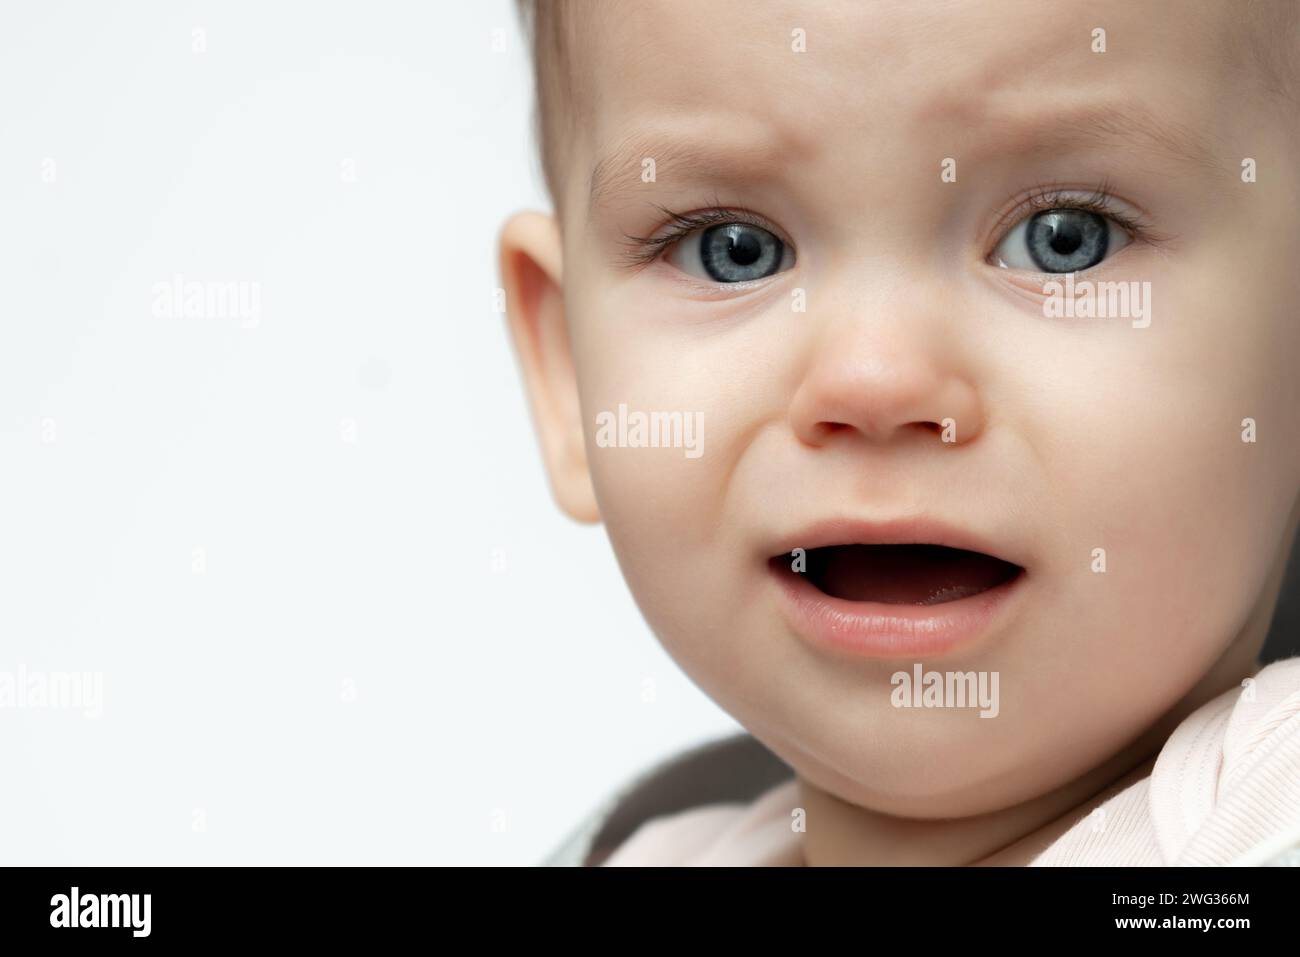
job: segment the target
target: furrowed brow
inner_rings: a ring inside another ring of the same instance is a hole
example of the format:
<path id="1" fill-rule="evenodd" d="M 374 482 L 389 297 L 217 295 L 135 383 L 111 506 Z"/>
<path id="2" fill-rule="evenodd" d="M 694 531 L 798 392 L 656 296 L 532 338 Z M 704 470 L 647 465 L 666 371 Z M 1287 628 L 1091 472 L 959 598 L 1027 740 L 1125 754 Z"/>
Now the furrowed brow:
<path id="1" fill-rule="evenodd" d="M 1071 108 L 1029 119 L 1021 117 L 987 117 L 982 124 L 984 132 L 1001 141 L 1000 146 L 1010 145 L 1028 152 L 1063 150 L 1081 145 L 1141 153 L 1155 163 L 1161 162 L 1210 173 L 1215 176 L 1227 176 L 1230 172 L 1206 138 L 1193 128 L 1161 117 L 1140 104 L 1092 105 L 1080 108 Z"/>
<path id="2" fill-rule="evenodd" d="M 588 216 L 646 187 L 642 178 L 645 159 L 653 160 L 656 181 L 669 175 L 675 183 L 695 183 L 713 185 L 769 179 L 777 175 L 788 160 L 774 143 L 728 140 L 716 136 L 704 138 L 676 133 L 666 134 L 639 131 L 629 134 L 594 164 L 589 183 Z"/>
<path id="3" fill-rule="evenodd" d="M 1034 153 L 1068 149 L 1081 146 L 1142 153 L 1154 163 L 1162 162 L 1220 177 L 1231 173 L 1211 144 L 1194 128 L 1163 118 L 1138 103 L 1120 103 L 1066 107 L 1040 114 L 999 114 L 958 107 L 941 110 L 942 120 L 977 130 L 990 146 L 982 151 L 991 156 L 1013 152 Z M 724 127 L 716 124 L 700 134 L 638 130 L 628 134 L 594 164 L 589 181 L 588 217 L 645 187 L 642 177 L 644 159 L 654 159 L 656 179 L 670 175 L 675 183 L 696 183 L 709 186 L 753 182 L 774 178 L 797 159 L 790 151 L 799 147 L 776 140 L 728 138 Z"/>

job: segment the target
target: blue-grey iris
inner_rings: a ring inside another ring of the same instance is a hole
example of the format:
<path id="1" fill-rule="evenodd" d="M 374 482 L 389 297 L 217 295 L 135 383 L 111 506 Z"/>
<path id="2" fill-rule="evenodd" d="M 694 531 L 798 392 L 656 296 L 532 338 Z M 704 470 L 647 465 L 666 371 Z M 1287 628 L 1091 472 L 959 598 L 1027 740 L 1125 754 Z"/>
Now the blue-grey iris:
<path id="1" fill-rule="evenodd" d="M 1062 273 L 1082 271 L 1100 262 L 1105 256 L 1108 244 L 1108 225 L 1104 217 L 1087 210 L 1065 208 L 1041 211 L 1032 218 L 1027 227 L 1025 241 L 1030 255 L 1037 266 L 1045 272 Z"/>
<path id="2" fill-rule="evenodd" d="M 768 231 L 752 225 L 740 223 L 714 225 L 704 231 L 700 238 L 700 257 L 708 274 L 717 282 L 740 282 L 760 279 L 772 274 L 779 268 L 783 257 L 784 246 L 781 240 Z"/>

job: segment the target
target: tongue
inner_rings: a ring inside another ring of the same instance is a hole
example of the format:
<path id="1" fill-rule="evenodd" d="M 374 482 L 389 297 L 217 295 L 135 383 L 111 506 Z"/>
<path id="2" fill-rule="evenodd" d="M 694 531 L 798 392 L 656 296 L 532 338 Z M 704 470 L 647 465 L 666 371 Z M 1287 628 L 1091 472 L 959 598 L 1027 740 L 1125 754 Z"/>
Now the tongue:
<path id="1" fill-rule="evenodd" d="M 808 554 L 808 577 L 825 593 L 845 600 L 928 605 L 953 601 L 988 590 L 1013 578 L 1020 568 L 986 554 L 934 545 L 844 545 L 811 550 Z"/>

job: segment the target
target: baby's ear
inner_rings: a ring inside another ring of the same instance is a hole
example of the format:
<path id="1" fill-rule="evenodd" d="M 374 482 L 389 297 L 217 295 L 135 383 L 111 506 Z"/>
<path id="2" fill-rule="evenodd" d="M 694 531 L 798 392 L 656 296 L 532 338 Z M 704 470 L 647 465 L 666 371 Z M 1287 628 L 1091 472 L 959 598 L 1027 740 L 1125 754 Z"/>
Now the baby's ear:
<path id="1" fill-rule="evenodd" d="M 553 216 L 536 212 L 521 212 L 508 219 L 499 236 L 499 266 L 504 289 L 508 326 L 527 392 L 553 494 L 562 510 L 579 522 L 597 522 L 600 516 L 588 468 L 576 372 L 572 356 L 564 312 L 562 276 L 562 243 L 559 227 Z"/>

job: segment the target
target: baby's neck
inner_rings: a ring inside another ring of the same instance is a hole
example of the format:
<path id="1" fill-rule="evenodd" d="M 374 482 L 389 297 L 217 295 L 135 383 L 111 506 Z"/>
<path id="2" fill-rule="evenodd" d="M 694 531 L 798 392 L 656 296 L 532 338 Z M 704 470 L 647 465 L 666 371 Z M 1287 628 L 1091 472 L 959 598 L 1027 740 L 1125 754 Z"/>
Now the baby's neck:
<path id="1" fill-rule="evenodd" d="M 1011 844 L 980 859 L 971 862 L 972 866 L 1026 866 L 1095 808 L 1150 775 L 1159 753 L 1151 755 L 1127 773 L 1084 801 L 1080 806 Z"/>

